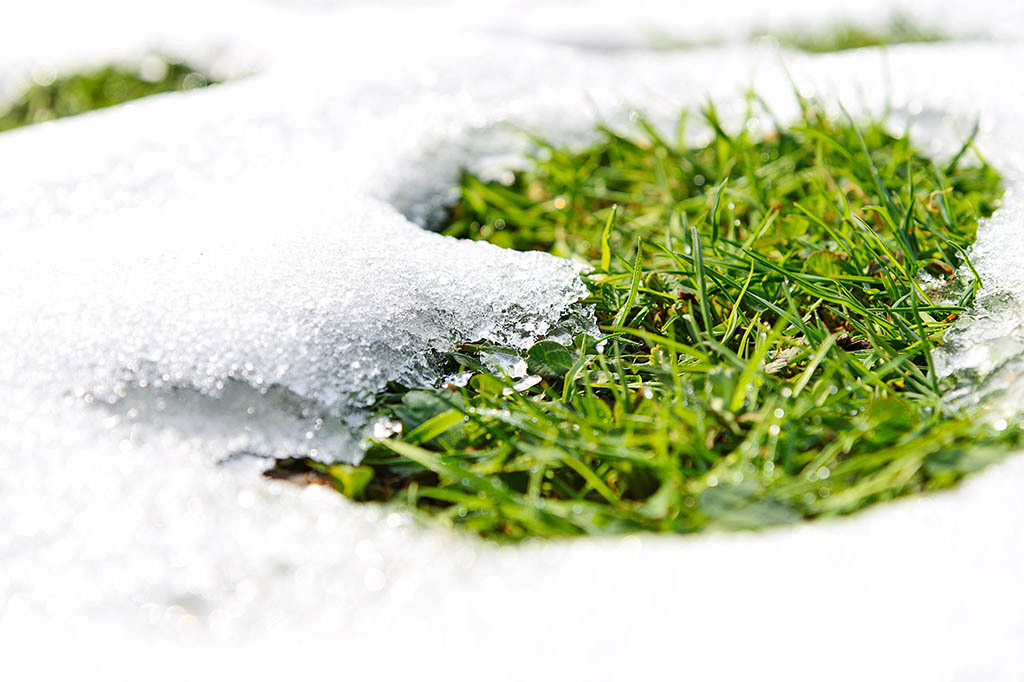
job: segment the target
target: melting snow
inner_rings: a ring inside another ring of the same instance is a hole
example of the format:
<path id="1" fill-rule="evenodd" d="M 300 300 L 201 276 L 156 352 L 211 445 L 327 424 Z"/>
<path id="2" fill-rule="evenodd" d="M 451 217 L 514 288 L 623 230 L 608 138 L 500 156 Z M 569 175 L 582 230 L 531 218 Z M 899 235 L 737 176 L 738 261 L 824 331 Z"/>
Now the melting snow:
<path id="1" fill-rule="evenodd" d="M 793 108 L 783 62 L 798 83 L 858 108 L 880 109 L 887 96 L 936 152 L 949 151 L 980 113 L 981 145 L 1011 187 L 1001 210 L 983 225 L 974 255 L 987 289 L 944 358 L 947 368 L 986 374 L 985 389 L 1006 389 L 999 409 L 1017 409 L 1024 326 L 1022 224 L 1024 19 L 1008 2 L 897 4 L 924 22 L 957 17 L 957 30 L 999 38 L 809 57 L 737 42 L 754 28 L 823 25 L 844 17 L 884 24 L 893 3 L 820 2 L 809 19 L 800 3 L 741 3 L 697 12 L 666 2 L 437 4 L 192 2 L 91 5 L 53 0 L 6 11 L 0 50 L 0 91 L 11 92 L 35 68 L 136 60 L 147 50 L 181 55 L 235 81 L 205 90 L 164 96 L 0 136 L 0 320 L 0 644 L 5 670 L 30 664 L 33 677 L 102 672 L 115 679 L 211 676 L 221 669 L 258 680 L 320 669 L 372 672 L 485 671 L 496 678 L 569 673 L 607 679 L 675 670 L 696 678 L 1017 679 L 1024 666 L 1023 505 L 1024 461 L 1019 456 L 976 476 L 955 492 L 888 505 L 840 522 L 810 524 L 766 533 L 688 538 L 648 537 L 539 544 L 500 551 L 467 538 L 411 527 L 403 517 L 348 503 L 329 491 L 262 480 L 257 455 L 354 453 L 354 444 L 333 418 L 359 419 L 358 407 L 389 380 L 430 381 L 436 352 L 470 339 L 525 344 L 551 330 L 585 292 L 570 262 L 441 237 L 421 229 L 447 200 L 462 165 L 493 174 L 522 161 L 523 143 L 509 123 L 567 142 L 586 140 L 596 119 L 625 128 L 635 107 L 662 121 L 712 95 L 728 109 L 750 83 L 785 117 Z M 733 43 L 671 52 L 647 47 L 711 36 Z"/>

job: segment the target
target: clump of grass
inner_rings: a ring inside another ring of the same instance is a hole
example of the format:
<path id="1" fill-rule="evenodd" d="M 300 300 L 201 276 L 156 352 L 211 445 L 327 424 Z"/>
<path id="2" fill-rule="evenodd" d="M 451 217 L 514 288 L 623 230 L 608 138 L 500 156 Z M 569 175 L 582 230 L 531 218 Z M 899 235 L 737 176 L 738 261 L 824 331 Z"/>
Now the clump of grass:
<path id="1" fill-rule="evenodd" d="M 40 74 L 34 83 L 19 96 L 0 116 L 0 132 L 31 124 L 74 115 L 161 93 L 202 87 L 214 83 L 212 79 L 184 63 L 151 57 L 144 60 L 142 69 L 132 70 L 117 66 L 109 66 L 85 72 L 63 76 Z"/>
<path id="2" fill-rule="evenodd" d="M 839 22 L 831 25 L 822 30 L 808 31 L 803 30 L 779 33 L 755 32 L 754 39 L 770 35 L 776 39 L 781 45 L 811 53 L 823 53 L 870 47 L 910 43 L 936 42 L 950 39 L 939 31 L 923 27 L 903 16 L 897 15 L 890 18 L 884 26 L 876 28 L 849 22 Z"/>
<path id="3" fill-rule="evenodd" d="M 707 528 L 743 529 L 844 514 L 896 497 L 949 486 L 1022 441 L 1018 426 L 995 427 L 942 401 L 951 381 L 937 375 L 930 356 L 951 324 L 973 300 L 980 283 L 966 259 L 980 217 L 992 213 L 1002 193 L 1000 176 L 966 143 L 956 156 L 937 164 L 917 151 L 908 136 L 891 135 L 882 122 L 829 118 L 813 101 L 801 100 L 802 117 L 790 127 L 777 124 L 765 135 L 727 131 L 712 105 L 702 112 L 714 139 L 697 149 L 684 144 L 685 116 L 673 142 L 642 120 L 637 139 L 601 128 L 601 141 L 579 152 L 537 141 L 541 152 L 508 186 L 466 174 L 446 234 L 580 259 L 595 267 L 587 279 L 602 334 L 538 342 L 525 353 L 470 344 L 450 354 L 451 371 L 469 378 L 464 385 L 422 391 L 395 386 L 378 402 L 382 420 L 361 465 L 305 463 L 353 499 L 391 501 L 497 540 L 642 531 L 690 533 Z M 528 374 L 512 376 L 487 361 L 497 353 L 525 361 Z M 752 97 L 746 121 L 770 119 L 770 112 Z"/>
<path id="4" fill-rule="evenodd" d="M 953 38 L 934 26 L 923 25 L 902 14 L 894 14 L 883 24 L 871 25 L 844 20 L 813 28 L 800 28 L 779 32 L 763 29 L 756 29 L 749 34 L 748 41 L 755 42 L 764 39 L 772 40 L 785 47 L 814 54 L 836 52 L 854 49 L 911 43 L 942 42 Z M 618 51 L 647 50 L 670 52 L 723 47 L 731 42 L 723 37 L 712 36 L 697 40 L 683 40 L 655 33 L 642 44 L 613 45 L 601 40 L 595 43 L 574 41 L 565 43 L 578 49 L 594 50 L 606 53 Z"/>

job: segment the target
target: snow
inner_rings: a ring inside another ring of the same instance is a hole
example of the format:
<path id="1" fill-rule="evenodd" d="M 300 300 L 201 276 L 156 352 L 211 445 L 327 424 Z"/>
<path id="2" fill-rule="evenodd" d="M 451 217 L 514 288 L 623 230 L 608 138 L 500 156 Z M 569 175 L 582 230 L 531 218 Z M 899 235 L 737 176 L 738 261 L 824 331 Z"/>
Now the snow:
<path id="1" fill-rule="evenodd" d="M 584 291 L 571 262 L 440 237 L 421 228 L 448 199 L 461 166 L 495 174 L 521 161 L 524 145 L 509 123 L 567 142 L 585 141 L 597 119 L 625 129 L 637 108 L 663 122 L 712 95 L 728 114 L 751 83 L 783 117 L 793 113 L 786 69 L 800 85 L 857 110 L 882 108 L 886 95 L 937 153 L 950 150 L 980 114 L 980 145 L 1011 187 L 1002 208 L 983 225 L 974 255 L 987 288 L 944 361 L 948 369 L 986 375 L 969 399 L 991 394 L 997 412 L 1018 410 L 1024 336 L 1024 248 L 1017 232 L 1024 222 L 1024 93 L 1019 86 L 1024 16 L 1012 3 L 900 3 L 898 8 L 927 22 L 955 16 L 960 35 L 998 38 L 810 57 L 739 42 L 753 28 L 824 25 L 839 17 L 884 22 L 893 3 L 818 2 L 810 18 L 801 3 L 734 3 L 702 10 L 666 2 L 602 3 L 272 3 L 240 2 L 110 3 L 99 8 L 53 0 L 9 10 L 0 34 L 0 91 L 10 92 L 35 69 L 139 60 L 148 50 L 180 55 L 234 81 L 204 90 L 163 96 L 0 135 L 0 320 L 0 647 L 6 671 L 29 665 L 34 679 L 102 672 L 109 679 L 234 676 L 261 679 L 321 671 L 459 676 L 477 670 L 500 679 L 569 674 L 608 679 L 670 671 L 695 678 L 1018 679 L 1024 667 L 1023 504 L 1024 460 L 1018 456 L 975 476 L 953 492 L 895 503 L 837 522 L 808 524 L 764 533 L 538 543 L 507 549 L 412 525 L 402 516 L 346 502 L 333 492 L 262 479 L 260 455 L 354 456 L 355 442 L 334 420 L 360 421 L 359 407 L 389 380 L 429 381 L 436 352 L 476 338 L 525 345 L 571 313 Z M 726 43 L 692 50 L 647 49 L 671 41 L 699 42 L 710 35 Z"/>

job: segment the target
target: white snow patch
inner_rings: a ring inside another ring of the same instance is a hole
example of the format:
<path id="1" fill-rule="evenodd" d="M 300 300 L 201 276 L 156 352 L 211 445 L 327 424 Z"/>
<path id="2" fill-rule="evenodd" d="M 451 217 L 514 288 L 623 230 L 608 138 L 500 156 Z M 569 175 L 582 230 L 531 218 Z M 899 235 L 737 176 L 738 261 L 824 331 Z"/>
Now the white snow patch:
<path id="1" fill-rule="evenodd" d="M 817 25 L 856 16 L 879 24 L 895 9 L 925 20 L 955 17 L 967 36 L 983 32 L 1000 40 L 898 47 L 822 56 L 782 55 L 797 83 L 858 110 L 892 104 L 941 153 L 981 114 L 981 146 L 1012 188 L 999 212 L 983 225 L 974 255 L 987 290 L 955 341 L 949 369 L 1008 367 L 986 381 L 1008 387 L 1002 407 L 1017 410 L 1022 323 L 1024 157 L 1021 10 L 1008 2 L 816 3 L 813 13 L 792 2 L 718 4 L 701 10 L 672 3 L 306 3 L 204 2 L 87 4 L 56 0 L 6 10 L 0 50 L 0 84 L 8 93 L 40 63 L 65 68 L 163 51 L 243 79 L 200 91 L 164 96 L 0 136 L 0 468 L 0 646 L 6 671 L 29 665 L 32 678 L 103 673 L 110 679 L 234 676 L 260 679 L 327 670 L 380 675 L 481 672 L 509 680 L 544 673 L 614 679 L 675 671 L 696 678 L 1012 680 L 1024 669 L 1024 591 L 1021 587 L 1024 462 L 1019 456 L 976 476 L 954 492 L 891 504 L 840 522 L 810 524 L 766 533 L 540 543 L 501 551 L 470 539 L 411 527 L 403 517 L 349 504 L 329 491 L 265 481 L 258 462 L 232 453 L 289 454 L 297 451 L 333 456 L 353 447 L 344 433 L 324 426 L 354 410 L 389 380 L 429 380 L 432 353 L 476 338 L 522 345 L 546 332 L 583 293 L 574 264 L 445 238 L 418 228 L 448 197 L 461 166 L 493 172 L 521 161 L 525 143 L 506 127 L 510 123 L 564 141 L 585 141 L 597 119 L 625 129 L 635 108 L 665 122 L 711 95 L 734 112 L 751 83 L 784 118 L 794 109 L 778 53 L 738 42 L 754 28 Z M 647 50 L 668 40 L 696 42 L 709 35 L 732 43 L 689 51 Z"/>

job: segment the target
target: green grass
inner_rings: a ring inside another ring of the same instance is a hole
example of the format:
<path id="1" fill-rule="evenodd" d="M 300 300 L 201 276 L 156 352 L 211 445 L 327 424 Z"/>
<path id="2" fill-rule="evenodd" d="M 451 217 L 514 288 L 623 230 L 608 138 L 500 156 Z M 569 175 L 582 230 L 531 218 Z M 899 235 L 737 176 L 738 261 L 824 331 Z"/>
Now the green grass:
<path id="1" fill-rule="evenodd" d="M 710 528 L 744 529 L 845 514 L 904 495 L 947 487 L 1021 443 L 1018 426 L 990 425 L 976 413 L 955 410 L 942 400 L 953 380 L 937 377 L 930 355 L 952 323 L 972 302 L 981 283 L 965 260 L 980 217 L 992 213 L 1002 194 L 1000 177 L 977 153 L 970 138 L 953 158 L 935 162 L 916 150 L 909 137 L 889 134 L 883 122 L 828 118 L 815 102 L 801 100 L 802 118 L 765 135 L 727 131 L 710 105 L 700 120 L 715 136 L 697 149 L 684 145 L 686 116 L 672 142 L 641 119 L 635 138 L 602 128 L 600 142 L 579 151 L 537 141 L 539 155 L 507 186 L 465 173 L 446 233 L 517 249 L 538 249 L 589 263 L 595 269 L 586 278 L 601 330 L 597 338 L 581 334 L 568 343 L 542 339 L 526 352 L 470 344 L 449 355 L 450 370 L 471 375 L 466 385 L 424 390 L 393 386 L 379 401 L 381 437 L 372 440 L 359 466 L 294 460 L 282 465 L 317 475 L 353 499 L 389 502 L 496 540 L 648 531 L 690 533 Z M 526 359 L 529 377 L 509 377 L 484 361 L 496 351 Z M 761 103 L 751 97 L 747 120 L 773 118 Z"/>
<path id="2" fill-rule="evenodd" d="M 775 38 L 783 46 L 812 53 L 821 53 L 834 52 L 860 48 L 909 43 L 936 42 L 950 39 L 936 30 L 924 28 L 901 16 L 897 15 L 890 18 L 884 26 L 876 28 L 849 22 L 839 22 L 815 31 L 794 30 L 790 32 L 774 33 L 759 31 L 755 32 L 754 39 L 769 36 Z"/>
<path id="3" fill-rule="evenodd" d="M 784 47 L 814 54 L 837 52 L 854 49 L 912 43 L 938 42 L 952 40 L 953 36 L 940 30 L 936 24 L 925 26 L 899 14 L 894 14 L 883 24 L 866 24 L 843 20 L 808 29 L 800 28 L 779 32 L 763 29 L 754 29 L 748 36 L 749 43 L 769 39 Z M 568 42 L 572 46 L 583 49 L 596 49 L 602 52 L 639 49 L 669 52 L 725 47 L 731 43 L 729 39 L 712 35 L 696 40 L 680 40 L 667 35 L 656 34 L 650 36 L 641 49 L 633 45 L 615 47 L 599 42 L 593 45 L 585 42 Z"/>
<path id="4" fill-rule="evenodd" d="M 208 85 L 215 82 L 186 64 L 173 61 L 157 60 L 151 58 L 148 62 L 150 69 L 132 70 L 117 66 L 108 66 L 91 71 L 63 76 L 43 76 L 21 93 L 5 111 L 0 112 L 0 132 L 23 126 L 78 114 L 165 92 L 185 90 Z"/>

